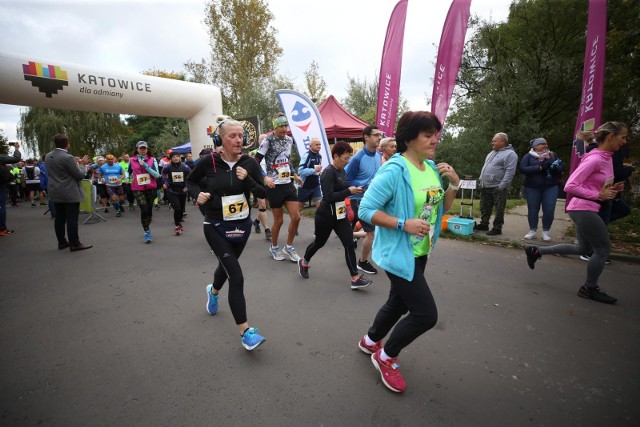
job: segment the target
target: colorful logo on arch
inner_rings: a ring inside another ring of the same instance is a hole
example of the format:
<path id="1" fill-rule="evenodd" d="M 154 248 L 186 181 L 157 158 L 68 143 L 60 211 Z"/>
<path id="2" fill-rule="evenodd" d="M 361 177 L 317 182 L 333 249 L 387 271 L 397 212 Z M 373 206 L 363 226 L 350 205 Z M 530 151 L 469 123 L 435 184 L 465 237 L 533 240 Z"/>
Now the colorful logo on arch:
<path id="1" fill-rule="evenodd" d="M 63 90 L 64 86 L 68 86 L 68 82 L 67 71 L 63 70 L 58 66 L 52 65 L 47 65 L 37 62 L 29 61 L 29 64 L 23 64 L 24 79 L 31 82 L 32 86 L 38 88 L 40 92 L 45 94 L 47 98 L 52 98 L 52 94 L 56 94 L 60 91 Z"/>

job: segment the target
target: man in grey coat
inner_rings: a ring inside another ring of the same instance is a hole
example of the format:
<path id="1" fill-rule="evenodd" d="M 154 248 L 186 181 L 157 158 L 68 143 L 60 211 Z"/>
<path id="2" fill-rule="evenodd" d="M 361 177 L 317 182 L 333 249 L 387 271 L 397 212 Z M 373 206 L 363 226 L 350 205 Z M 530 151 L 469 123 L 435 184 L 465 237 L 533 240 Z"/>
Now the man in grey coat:
<path id="1" fill-rule="evenodd" d="M 506 133 L 497 133 L 492 140 L 492 146 L 493 150 L 486 156 L 485 162 L 480 174 L 479 181 L 480 206 L 481 216 L 481 223 L 475 226 L 475 230 L 488 230 L 486 235 L 498 235 L 502 234 L 502 227 L 504 223 L 504 213 L 506 205 L 508 190 L 515 174 L 518 161 L 518 157 L 512 146 L 508 142 L 508 137 Z M 489 219 L 495 205 L 495 215 L 493 223 L 493 228 L 489 231 Z"/>
<path id="2" fill-rule="evenodd" d="M 45 158 L 45 164 L 48 171 L 48 189 L 50 200 L 54 202 L 56 214 L 54 225 L 56 235 L 58 242 L 58 249 L 62 250 L 69 247 L 72 252 L 91 248 L 93 245 L 84 245 L 79 241 L 78 230 L 79 206 L 84 197 L 81 182 L 85 175 L 85 165 L 90 161 L 86 154 L 83 159 L 78 162 L 68 151 L 70 146 L 68 137 L 62 133 L 54 136 L 55 149 L 47 154 Z M 67 233 L 68 241 L 65 237 L 65 225 Z"/>

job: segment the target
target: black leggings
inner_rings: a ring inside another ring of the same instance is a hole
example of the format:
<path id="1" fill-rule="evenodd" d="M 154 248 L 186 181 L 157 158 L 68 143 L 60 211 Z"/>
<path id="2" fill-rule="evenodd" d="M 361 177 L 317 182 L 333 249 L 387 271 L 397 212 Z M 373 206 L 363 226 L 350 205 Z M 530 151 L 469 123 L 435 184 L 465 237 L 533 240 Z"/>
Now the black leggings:
<path id="1" fill-rule="evenodd" d="M 316 210 L 315 219 L 315 238 L 305 251 L 304 258 L 305 262 L 309 262 L 316 252 L 325 245 L 333 230 L 341 241 L 344 248 L 345 256 L 345 260 L 351 276 L 358 275 L 355 252 L 353 246 L 353 233 L 351 225 L 347 217 L 338 221 L 330 210 L 320 207 Z"/>
<path id="2" fill-rule="evenodd" d="M 174 222 L 176 226 L 180 225 L 182 221 L 183 214 L 185 210 L 186 200 L 186 193 L 174 193 L 170 191 L 165 191 L 166 196 L 173 208 L 174 214 Z"/>
<path id="3" fill-rule="evenodd" d="M 229 285 L 228 300 L 232 314 L 237 325 L 247 322 L 246 305 L 243 292 L 244 280 L 242 271 L 239 262 L 239 258 L 247 242 L 235 243 L 231 243 L 216 230 L 214 225 L 205 223 L 204 226 L 204 234 L 208 243 L 218 260 L 219 264 L 214 273 L 213 282 L 213 288 L 220 292 L 228 277 Z"/>
<path id="4" fill-rule="evenodd" d="M 368 332 L 369 338 L 376 342 L 380 341 L 388 334 L 392 327 L 396 325 L 384 347 L 385 353 L 391 357 L 397 357 L 401 351 L 418 337 L 436 325 L 438 317 L 437 307 L 425 278 L 424 273 L 427 262 L 427 255 L 415 259 L 414 277 L 410 282 L 393 274 L 386 272 L 391 282 L 391 286 L 388 299 L 378 312 L 373 324 Z M 409 314 L 401 320 L 400 319 L 408 310 Z"/>
<path id="5" fill-rule="evenodd" d="M 153 190 L 134 191 L 134 196 L 138 205 L 140 209 L 141 215 L 141 221 L 143 228 L 145 231 L 149 230 L 149 226 L 152 220 L 153 210 L 153 202 L 156 196 L 156 189 L 151 189 Z"/>

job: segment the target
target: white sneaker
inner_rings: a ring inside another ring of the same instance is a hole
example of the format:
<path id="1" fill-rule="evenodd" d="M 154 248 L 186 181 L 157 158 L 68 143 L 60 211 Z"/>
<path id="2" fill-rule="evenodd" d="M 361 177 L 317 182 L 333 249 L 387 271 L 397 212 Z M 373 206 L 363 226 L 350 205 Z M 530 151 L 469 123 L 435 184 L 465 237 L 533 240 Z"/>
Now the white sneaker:
<path id="1" fill-rule="evenodd" d="M 283 249 L 283 252 L 288 255 L 291 261 L 297 263 L 300 258 L 298 254 L 296 252 L 294 247 L 292 246 L 285 245 Z"/>
<path id="2" fill-rule="evenodd" d="M 537 233 L 536 230 L 530 230 L 524 237 L 524 239 L 530 240 L 535 238 Z"/>
<path id="3" fill-rule="evenodd" d="M 282 254 L 279 247 L 278 246 L 274 247 L 269 246 L 269 252 L 271 256 L 272 256 L 274 260 L 281 261 L 285 259 L 285 258 Z"/>
<path id="4" fill-rule="evenodd" d="M 549 231 L 544 231 L 543 229 L 543 241 L 551 241 L 551 237 L 549 233 Z"/>

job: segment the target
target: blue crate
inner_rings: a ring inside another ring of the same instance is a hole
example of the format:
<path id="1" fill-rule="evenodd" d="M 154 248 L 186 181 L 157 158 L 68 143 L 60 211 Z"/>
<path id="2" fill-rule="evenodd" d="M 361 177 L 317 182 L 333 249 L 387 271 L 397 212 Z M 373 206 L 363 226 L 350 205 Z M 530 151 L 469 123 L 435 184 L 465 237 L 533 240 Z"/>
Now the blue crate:
<path id="1" fill-rule="evenodd" d="M 473 234 L 473 228 L 475 223 L 474 219 L 455 217 L 457 218 L 449 218 L 447 226 L 449 230 L 456 234 L 463 235 L 469 235 Z"/>

